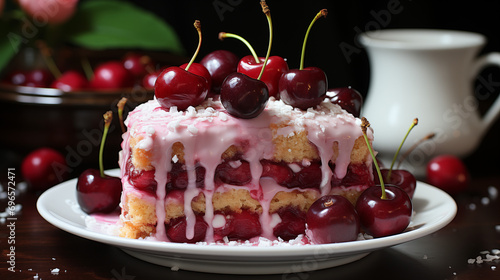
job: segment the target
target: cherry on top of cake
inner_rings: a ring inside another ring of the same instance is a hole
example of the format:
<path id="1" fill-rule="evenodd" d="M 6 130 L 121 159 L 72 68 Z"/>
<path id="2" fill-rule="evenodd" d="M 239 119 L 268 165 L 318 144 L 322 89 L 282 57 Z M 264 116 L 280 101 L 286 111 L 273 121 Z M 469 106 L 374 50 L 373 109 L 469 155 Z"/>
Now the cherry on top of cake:
<path id="1" fill-rule="evenodd" d="M 164 124 L 170 129 L 175 129 L 182 124 L 189 124 L 195 126 L 200 123 L 217 121 L 228 122 L 237 121 L 239 118 L 230 115 L 223 107 L 220 101 L 209 98 L 196 107 L 190 106 L 185 110 L 179 110 L 174 106 L 167 109 L 160 104 L 156 99 L 139 105 L 135 110 L 129 113 L 133 118 L 129 118 L 124 122 L 128 123 L 132 121 L 137 122 L 144 122 Z M 340 119 L 344 121 L 359 124 L 360 120 L 352 115 L 347 113 L 343 108 L 336 104 L 334 104 L 327 98 L 320 104 L 314 108 L 310 108 L 306 110 L 299 109 L 286 104 L 281 100 L 270 98 L 263 112 L 251 122 L 255 123 L 261 120 L 267 120 L 266 125 L 274 120 L 284 124 L 291 125 L 299 128 L 303 126 L 305 121 L 317 120 L 319 125 L 322 120 L 331 121 L 334 119 Z M 248 124 L 250 120 L 240 120 Z M 128 125 L 133 128 L 133 123 Z M 196 118 L 196 122 L 191 122 Z"/>
<path id="2" fill-rule="evenodd" d="M 252 52 L 256 64 L 261 65 L 258 77 L 254 78 L 242 68 L 238 67 L 237 72 L 228 73 L 220 88 L 220 100 L 223 108 L 228 114 L 241 119 L 254 119 L 264 112 L 270 97 L 270 83 L 273 91 L 272 97 L 300 110 L 308 110 L 312 108 L 316 108 L 328 98 L 331 103 L 337 104 L 356 117 L 359 117 L 359 112 L 362 102 L 361 94 L 353 89 L 349 88 L 338 90 L 329 90 L 334 93 L 327 96 L 328 82 L 326 74 L 318 67 L 304 67 L 304 57 L 307 38 L 312 27 L 318 19 L 327 15 L 327 10 L 323 9 L 315 15 L 308 28 L 303 42 L 300 67 L 296 69 L 289 70 L 287 64 L 276 67 L 271 66 L 272 62 L 268 63 L 273 37 L 273 31 L 270 10 L 265 1 L 261 1 L 262 9 L 268 21 L 269 31 L 269 43 L 266 56 L 263 60 L 256 55 L 248 42 L 234 34 L 221 33 L 233 38 L 237 38 L 245 42 Z M 198 46 L 189 63 L 184 67 L 171 67 L 166 69 L 159 75 L 155 87 L 155 97 L 161 105 L 172 113 L 175 107 L 180 111 L 188 111 L 188 116 L 192 111 L 191 107 L 197 107 L 205 100 L 210 87 L 212 76 L 205 73 L 215 73 L 217 69 L 206 70 L 203 65 L 193 63 L 201 47 L 202 37 L 200 24 L 197 20 L 195 24 L 199 37 Z M 271 81 L 261 81 L 268 76 L 276 77 Z"/>

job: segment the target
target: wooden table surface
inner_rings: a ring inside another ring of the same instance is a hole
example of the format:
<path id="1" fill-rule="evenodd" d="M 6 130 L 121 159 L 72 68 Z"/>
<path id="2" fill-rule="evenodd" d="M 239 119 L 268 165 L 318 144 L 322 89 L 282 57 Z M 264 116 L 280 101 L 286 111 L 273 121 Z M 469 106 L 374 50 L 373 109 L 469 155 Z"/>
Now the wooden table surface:
<path id="1" fill-rule="evenodd" d="M 1 252 L 0 279 L 38 279 L 85 279 L 137 279 L 229 279 L 383 279 L 387 280 L 394 279 L 500 279 L 500 260 L 486 260 L 486 252 L 495 253 L 500 249 L 500 199 L 496 194 L 500 187 L 500 176 L 474 179 L 468 191 L 454 197 L 458 206 L 457 215 L 451 223 L 435 233 L 407 243 L 373 252 L 360 260 L 349 264 L 333 268 L 298 274 L 253 276 L 208 274 L 188 271 L 174 271 L 169 268 L 151 264 L 135 258 L 115 247 L 92 241 L 73 235 L 51 225 L 40 216 L 36 209 L 36 202 L 40 194 L 29 191 L 22 192 L 16 196 L 16 204 L 22 205 L 22 211 L 16 216 L 15 229 L 9 226 L 10 221 L 3 218 L 0 222 L 0 238 Z M 9 271 L 10 248 L 9 241 L 15 239 L 15 272 Z M 6 206 L 8 198 L 2 195 L 0 209 Z M 477 261 L 477 257 L 481 257 L 482 263 Z M 476 259 L 473 264 L 468 262 L 472 259 Z"/>

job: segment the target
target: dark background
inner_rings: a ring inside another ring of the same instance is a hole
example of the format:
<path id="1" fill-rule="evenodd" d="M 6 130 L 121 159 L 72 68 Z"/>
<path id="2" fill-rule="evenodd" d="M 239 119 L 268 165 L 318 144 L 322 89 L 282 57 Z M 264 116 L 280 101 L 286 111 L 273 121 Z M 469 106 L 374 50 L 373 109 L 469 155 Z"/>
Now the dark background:
<path id="1" fill-rule="evenodd" d="M 428 0 L 342 1 L 274 1 L 267 1 L 270 8 L 274 29 L 274 39 L 271 54 L 281 56 L 287 59 L 290 68 L 298 68 L 303 39 L 309 23 L 319 10 L 326 8 L 329 12 L 328 16 L 317 21 L 310 33 L 305 56 L 305 66 L 316 66 L 321 68 L 327 73 L 330 87 L 352 85 L 364 94 L 367 90 L 369 79 L 369 67 L 366 55 L 363 49 L 357 45 L 357 36 L 360 32 L 384 28 L 432 28 L 465 30 L 484 34 L 489 40 L 483 51 L 500 50 L 500 34 L 499 23 L 500 3 L 496 1 L 432 1 Z M 250 54 L 246 47 L 240 42 L 234 39 L 218 40 L 217 35 L 222 31 L 239 34 L 248 40 L 260 56 L 265 56 L 268 44 L 268 32 L 267 21 L 261 10 L 258 0 L 225 0 L 171 1 L 135 0 L 136 4 L 153 12 L 163 18 L 176 29 L 189 56 L 193 53 L 197 45 L 198 38 L 192 24 L 196 18 L 202 22 L 203 40 L 200 57 L 216 49 L 226 49 L 234 52 L 241 57 Z M 351 46 L 357 51 L 347 57 L 340 48 L 340 44 Z"/>
<path id="2" fill-rule="evenodd" d="M 290 68 L 298 68 L 303 39 L 309 23 L 319 10 L 324 8 L 328 9 L 328 16 L 317 21 L 309 35 L 305 58 L 305 66 L 316 66 L 322 68 L 327 74 L 330 88 L 336 87 L 351 86 L 359 90 L 364 97 L 368 89 L 370 73 L 368 59 L 364 50 L 357 44 L 357 36 L 363 31 L 390 28 L 425 28 L 462 30 L 480 33 L 486 36 L 488 41 L 482 52 L 500 51 L 500 1 L 487 1 L 483 0 L 471 1 L 391 0 L 353 1 L 270 1 L 266 1 L 270 8 L 274 29 L 274 38 L 271 54 L 286 58 Z M 152 11 L 164 19 L 176 29 L 189 57 L 197 46 L 198 38 L 192 24 L 196 18 L 202 22 L 203 40 L 199 58 L 216 49 L 226 49 L 232 51 L 241 57 L 250 54 L 246 47 L 240 42 L 234 39 L 218 40 L 217 34 L 222 31 L 240 34 L 252 44 L 258 55 L 265 56 L 268 44 L 268 32 L 267 21 L 257 0 L 163 1 L 136 1 L 138 5 Z M 500 120 L 497 120 L 485 137 L 484 141 L 475 154 L 465 159 L 473 175 L 496 174 L 500 171 L 500 166 L 495 159 L 500 157 Z M 481 114 L 486 111 L 498 95 L 500 83 L 496 83 L 488 98 L 480 100 Z M 491 75 L 493 82 L 500 81 L 500 70 L 493 68 L 487 68 L 480 74 L 486 78 Z M 349 47 L 353 52 L 346 55 L 341 45 Z"/>

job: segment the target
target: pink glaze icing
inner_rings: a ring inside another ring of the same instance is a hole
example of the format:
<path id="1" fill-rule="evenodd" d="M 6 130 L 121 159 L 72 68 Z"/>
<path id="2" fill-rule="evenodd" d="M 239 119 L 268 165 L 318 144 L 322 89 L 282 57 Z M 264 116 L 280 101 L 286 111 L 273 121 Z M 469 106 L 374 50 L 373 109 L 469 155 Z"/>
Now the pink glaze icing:
<path id="1" fill-rule="evenodd" d="M 262 114 L 251 120 L 240 119 L 230 116 L 219 103 L 210 99 L 196 108 L 190 107 L 185 111 L 179 111 L 174 107 L 165 110 L 155 99 L 140 105 L 130 113 L 126 121 L 128 131 L 123 135 L 122 150 L 120 157 L 121 174 L 123 186 L 123 197 L 129 194 L 148 196 L 155 205 L 157 220 L 165 221 L 165 201 L 173 199 L 182 199 L 187 222 L 186 237 L 190 238 L 194 235 L 195 215 L 191 208 L 191 200 L 202 191 L 206 198 L 206 210 L 204 218 L 208 226 L 205 242 L 213 242 L 213 229 L 212 222 L 214 215 L 211 199 L 215 191 L 223 191 L 227 187 L 248 189 L 254 198 L 261 203 L 263 210 L 260 220 L 262 227 L 262 237 L 273 240 L 273 218 L 268 212 L 271 200 L 278 191 L 294 191 L 276 184 L 273 180 L 261 179 L 262 169 L 260 159 L 271 159 L 273 154 L 272 133 L 269 127 L 271 123 L 287 123 L 287 126 L 279 130 L 278 134 L 285 135 L 306 130 L 309 139 L 317 148 L 322 162 L 322 179 L 320 188 L 321 196 L 339 191 L 330 189 L 333 172 L 340 179 L 346 175 L 354 142 L 362 134 L 360 126 L 361 121 L 327 100 L 315 109 L 303 111 L 284 104 L 271 98 Z M 252 179 L 245 187 L 221 186 L 216 189 L 214 182 L 215 170 L 220 161 L 220 155 L 232 145 L 245 142 L 249 143 L 242 158 L 250 163 Z M 162 151 L 155 153 L 151 163 L 155 168 L 155 179 L 158 186 L 155 198 L 136 189 L 129 184 L 126 163 L 130 156 L 130 141 L 131 136 L 143 138 L 137 145 L 144 150 Z M 165 186 L 167 182 L 167 174 L 171 168 L 171 162 L 178 160 L 164 156 L 171 154 L 174 142 L 181 142 L 184 146 L 184 156 L 186 168 L 188 172 L 188 186 L 182 196 L 167 196 Z M 195 167 L 196 162 L 205 168 L 205 189 L 197 189 Z M 333 155 L 332 145 L 336 140 L 339 145 L 339 154 L 335 162 L 335 168 L 332 172 L 328 164 Z M 164 223 L 158 222 L 155 239 L 167 241 Z M 367 134 L 371 142 L 373 134 L 370 128 Z M 127 220 L 126 216 L 122 214 L 120 219 Z M 367 164 L 371 165 L 371 159 L 367 159 Z"/>

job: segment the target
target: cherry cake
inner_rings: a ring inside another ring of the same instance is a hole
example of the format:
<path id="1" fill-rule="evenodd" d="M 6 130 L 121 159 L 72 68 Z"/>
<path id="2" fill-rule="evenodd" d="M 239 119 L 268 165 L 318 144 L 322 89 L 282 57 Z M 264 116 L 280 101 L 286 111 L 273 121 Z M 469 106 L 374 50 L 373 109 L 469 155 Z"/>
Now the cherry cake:
<path id="1" fill-rule="evenodd" d="M 219 101 L 208 99 L 198 106 L 180 112 L 174 107 L 165 110 L 155 99 L 142 104 L 130 113 L 126 121 L 127 131 L 123 136 L 120 164 L 123 189 L 121 201 L 122 210 L 120 236 L 134 239 L 150 237 L 162 241 L 195 243 L 200 242 L 254 241 L 261 237 L 271 240 L 290 240 L 305 234 L 306 226 L 305 221 L 306 213 L 311 204 L 323 195 L 340 194 L 354 204 L 362 191 L 373 184 L 372 161 L 360 127 L 361 121 L 327 99 L 314 109 L 302 110 L 286 105 L 281 101 L 270 98 L 263 113 L 252 119 L 239 119 L 228 114 Z M 373 132 L 368 130 L 368 139 L 373 142 Z"/>

